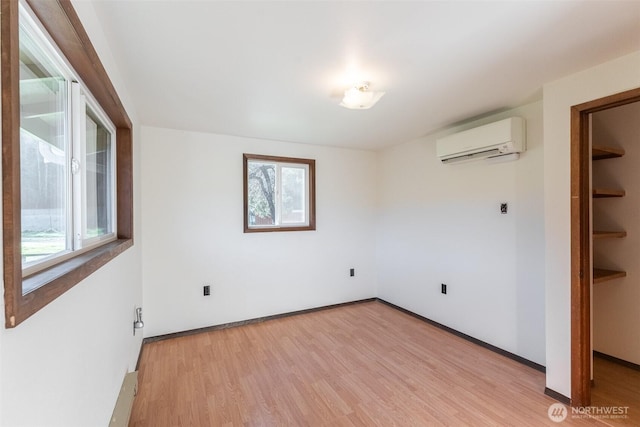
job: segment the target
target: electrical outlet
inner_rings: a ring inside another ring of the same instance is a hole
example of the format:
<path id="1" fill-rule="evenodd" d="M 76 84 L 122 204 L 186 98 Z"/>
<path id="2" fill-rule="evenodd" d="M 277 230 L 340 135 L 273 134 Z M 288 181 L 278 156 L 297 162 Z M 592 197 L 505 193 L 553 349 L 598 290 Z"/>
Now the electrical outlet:
<path id="1" fill-rule="evenodd" d="M 204 285 L 203 288 L 203 296 L 210 296 L 210 285 Z"/>
<path id="2" fill-rule="evenodd" d="M 447 285 L 445 284 L 441 284 L 441 293 L 443 294 L 447 294 Z"/>
<path id="3" fill-rule="evenodd" d="M 355 270 L 356 269 L 352 268 L 350 270 L 350 277 L 354 277 L 355 275 Z"/>

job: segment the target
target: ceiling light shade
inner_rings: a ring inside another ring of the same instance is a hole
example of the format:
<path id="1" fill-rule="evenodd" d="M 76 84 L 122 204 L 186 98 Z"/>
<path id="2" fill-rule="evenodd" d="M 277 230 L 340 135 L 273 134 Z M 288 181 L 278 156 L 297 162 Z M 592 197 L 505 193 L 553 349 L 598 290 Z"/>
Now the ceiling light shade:
<path id="1" fill-rule="evenodd" d="M 385 92 L 377 92 L 369 91 L 369 82 L 360 82 L 344 92 L 344 96 L 340 105 L 349 109 L 368 109 L 375 105 Z"/>

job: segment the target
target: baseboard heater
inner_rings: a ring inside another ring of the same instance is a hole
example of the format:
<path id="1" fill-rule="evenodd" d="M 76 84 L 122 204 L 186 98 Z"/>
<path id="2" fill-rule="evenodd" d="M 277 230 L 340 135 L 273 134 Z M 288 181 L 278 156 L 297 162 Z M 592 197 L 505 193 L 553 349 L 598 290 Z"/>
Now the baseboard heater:
<path id="1" fill-rule="evenodd" d="M 126 374 L 123 381 L 109 426 L 112 427 L 126 427 L 128 426 L 134 400 L 137 393 L 138 379 L 138 372 L 134 371 Z"/>

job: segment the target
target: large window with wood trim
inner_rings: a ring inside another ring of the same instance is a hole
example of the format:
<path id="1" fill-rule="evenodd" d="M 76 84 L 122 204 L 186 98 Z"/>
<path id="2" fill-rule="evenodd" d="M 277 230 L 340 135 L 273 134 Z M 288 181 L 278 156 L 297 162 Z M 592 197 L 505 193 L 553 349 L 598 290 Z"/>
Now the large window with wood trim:
<path id="1" fill-rule="evenodd" d="M 131 152 L 131 124 L 78 18 L 69 1 L 50 2 L 2 0 L 2 78 L 3 210 L 3 250 L 6 327 L 14 327 L 127 248 L 132 245 Z"/>
<path id="2" fill-rule="evenodd" d="M 315 230 L 315 161 L 311 159 L 305 159 L 249 154 L 244 154 L 244 232 L 285 231 Z"/>
<path id="3" fill-rule="evenodd" d="M 115 155 L 114 126 L 68 64 L 44 34 L 25 8 L 20 8 L 19 54 L 20 58 L 20 176 L 21 198 L 21 256 L 24 276 L 43 270 L 103 242 L 115 239 Z M 23 282 L 22 294 L 35 290 L 25 286 L 28 282 Z"/>

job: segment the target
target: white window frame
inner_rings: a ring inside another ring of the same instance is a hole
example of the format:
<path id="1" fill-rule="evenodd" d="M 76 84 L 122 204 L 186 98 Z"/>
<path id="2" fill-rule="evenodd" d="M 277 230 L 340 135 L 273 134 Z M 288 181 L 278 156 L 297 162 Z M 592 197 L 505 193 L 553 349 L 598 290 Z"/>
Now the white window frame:
<path id="1" fill-rule="evenodd" d="M 19 5 L 19 26 L 27 31 L 52 63 L 66 80 L 67 100 L 66 112 L 68 113 L 65 123 L 67 139 L 65 143 L 65 171 L 67 175 L 66 196 L 67 249 L 38 260 L 21 264 L 23 277 L 27 277 L 109 242 L 117 240 L 116 147 L 116 128 L 112 122 L 70 65 L 29 7 L 21 1 Z M 86 145 L 86 116 L 87 106 L 111 134 L 110 171 L 111 207 L 109 215 L 111 220 L 111 232 L 102 236 L 86 239 L 86 210 L 84 161 Z M 79 165 L 80 169 L 77 173 L 73 173 L 74 164 Z M 23 295 L 35 289 L 23 290 Z"/>
<path id="2" fill-rule="evenodd" d="M 78 82 L 72 82 L 72 89 L 73 119 L 74 123 L 72 147 L 72 154 L 74 163 L 79 164 L 79 173 L 72 173 L 74 220 L 73 228 L 74 238 L 74 252 L 90 250 L 96 246 L 116 239 L 117 224 L 116 219 L 117 206 L 116 199 L 116 175 L 115 170 L 116 154 L 116 129 L 102 109 L 89 92 L 84 89 Z M 85 163 L 86 157 L 86 125 L 87 109 L 90 109 L 100 122 L 110 133 L 110 167 L 111 208 L 109 214 L 111 221 L 111 232 L 104 235 L 86 239 L 87 230 L 86 173 Z"/>
<path id="3" fill-rule="evenodd" d="M 309 201 L 308 194 L 309 168 L 309 164 L 290 163 L 275 161 L 253 160 L 249 160 L 249 163 L 255 162 L 258 163 L 267 163 L 275 165 L 275 181 L 274 185 L 275 197 L 274 203 L 275 207 L 275 213 L 274 224 L 263 224 L 253 225 L 249 224 L 249 228 L 267 228 L 290 227 L 307 227 L 309 224 Z M 296 222 L 287 222 L 282 219 L 282 206 L 283 202 L 282 198 L 283 194 L 282 185 L 283 185 L 282 176 L 282 168 L 301 169 L 305 171 L 305 187 L 303 195 L 304 199 L 304 221 Z"/>
<path id="4" fill-rule="evenodd" d="M 245 233 L 251 232 L 272 231 L 296 231 L 315 230 L 315 160 L 274 156 L 270 156 L 250 154 L 243 154 L 244 194 L 244 229 Z M 250 163 L 265 163 L 275 165 L 275 182 L 274 186 L 275 198 L 274 202 L 275 208 L 275 213 L 274 224 L 250 224 L 249 191 L 250 180 L 249 175 L 249 167 Z M 283 221 L 281 216 L 282 210 L 282 168 L 288 168 L 303 169 L 305 173 L 304 208 L 305 210 L 304 221 L 298 222 L 287 222 Z"/>

